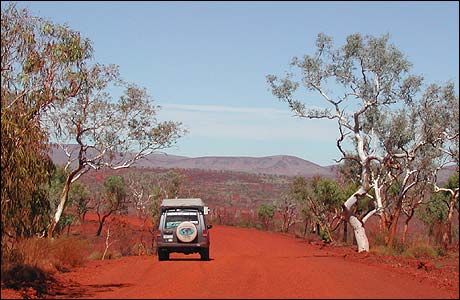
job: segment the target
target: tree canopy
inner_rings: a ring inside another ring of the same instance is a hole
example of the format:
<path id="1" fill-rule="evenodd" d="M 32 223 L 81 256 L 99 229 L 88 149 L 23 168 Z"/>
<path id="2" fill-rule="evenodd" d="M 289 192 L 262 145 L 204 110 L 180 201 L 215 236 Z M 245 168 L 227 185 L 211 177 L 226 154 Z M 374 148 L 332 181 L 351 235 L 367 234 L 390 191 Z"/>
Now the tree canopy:
<path id="1" fill-rule="evenodd" d="M 362 35 L 358 33 L 349 35 L 343 46 L 335 47 L 332 38 L 320 32 L 317 37 L 315 54 L 301 57 L 294 57 L 290 65 L 291 69 L 283 79 L 269 74 L 267 80 L 274 96 L 287 104 L 297 117 L 309 119 L 334 119 L 338 124 L 337 147 L 342 154 L 338 161 L 355 161 L 359 187 L 343 204 L 343 210 L 354 230 L 357 237 L 359 251 L 368 251 L 368 242 L 362 224 L 374 214 L 382 215 L 390 201 L 395 201 L 400 210 L 405 196 L 418 182 L 425 181 L 436 186 L 436 173 L 448 163 L 456 163 L 458 170 L 458 141 L 459 137 L 458 118 L 458 98 L 453 83 L 449 82 L 443 85 L 433 84 L 425 85 L 422 77 L 410 73 L 411 63 L 397 47 L 390 43 L 388 34 L 378 37 Z M 374 202 L 374 209 L 358 220 L 351 209 L 357 203 L 370 196 Z M 397 182 L 400 187 L 396 197 L 389 199 L 384 192 Z M 314 94 L 319 95 L 323 104 L 319 106 L 313 104 Z M 300 85 L 305 88 L 304 94 L 299 92 Z"/>

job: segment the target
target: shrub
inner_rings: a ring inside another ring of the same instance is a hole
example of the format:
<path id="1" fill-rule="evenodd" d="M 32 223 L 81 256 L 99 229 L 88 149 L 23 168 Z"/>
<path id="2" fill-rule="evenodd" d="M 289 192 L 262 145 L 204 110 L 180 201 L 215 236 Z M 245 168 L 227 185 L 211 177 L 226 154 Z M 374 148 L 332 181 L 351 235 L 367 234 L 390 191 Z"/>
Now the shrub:
<path id="1" fill-rule="evenodd" d="M 393 248 L 382 245 L 378 245 L 373 247 L 370 249 L 370 252 L 375 253 L 380 255 L 391 256 L 397 256 L 399 253 Z"/>
<path id="2" fill-rule="evenodd" d="M 122 256 L 128 256 L 132 254 L 133 246 L 135 242 L 133 237 L 132 230 L 130 226 L 127 221 L 118 218 L 113 220 L 112 220 L 108 226 L 108 229 L 110 226 L 110 237 L 109 242 L 113 242 L 113 245 L 109 248 L 112 248 L 118 252 L 117 255 Z"/>
<path id="3" fill-rule="evenodd" d="M 82 266 L 86 259 L 85 255 L 84 257 L 85 250 L 89 245 L 85 241 L 73 238 L 60 238 L 52 241 L 52 255 L 56 261 L 56 267 L 61 270 L 64 270 L 70 267 Z"/>
<path id="4" fill-rule="evenodd" d="M 402 254 L 403 257 L 418 258 L 436 258 L 438 255 L 438 251 L 434 248 L 426 244 L 417 244 L 407 248 Z"/>
<path id="5" fill-rule="evenodd" d="M 28 297 L 32 296 L 34 298 L 42 298 L 43 294 L 47 293 L 48 291 L 49 282 L 55 282 L 54 278 L 39 268 L 25 265 L 17 265 L 2 274 L 2 288 L 4 283 L 6 288 L 11 288 L 16 290 L 27 289 L 31 288 L 35 291 L 35 295 L 31 295 L 27 294 Z"/>
<path id="6" fill-rule="evenodd" d="M 138 256 L 145 255 L 149 254 L 149 250 L 147 248 L 143 243 L 139 242 L 138 242 L 134 244 L 131 251 L 133 254 Z"/>
<path id="7" fill-rule="evenodd" d="M 40 238 L 30 238 L 19 241 L 7 254 L 2 256 L 2 271 L 8 271 L 17 266 L 28 266 L 40 269 L 46 272 L 54 272 L 57 270 L 65 270 L 68 268 L 82 265 L 85 260 L 85 251 L 89 244 L 74 238 L 61 238 L 53 240 Z"/>
<path id="8" fill-rule="evenodd" d="M 97 251 L 94 251 L 90 254 L 88 258 L 91 260 L 101 260 L 103 253 L 101 251 L 95 250 Z"/>

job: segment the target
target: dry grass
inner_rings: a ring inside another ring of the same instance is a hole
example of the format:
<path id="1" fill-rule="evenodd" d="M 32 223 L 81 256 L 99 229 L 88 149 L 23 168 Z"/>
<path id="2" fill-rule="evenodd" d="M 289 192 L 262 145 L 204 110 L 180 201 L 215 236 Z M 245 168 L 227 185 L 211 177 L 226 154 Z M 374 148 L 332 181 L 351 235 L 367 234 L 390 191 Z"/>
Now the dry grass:
<path id="1" fill-rule="evenodd" d="M 375 253 L 380 255 L 391 256 L 398 256 L 408 258 L 418 258 L 416 259 L 425 258 L 436 258 L 443 255 L 443 253 L 440 249 L 422 241 L 418 241 L 405 245 L 406 244 L 396 243 L 393 247 L 389 247 L 384 245 L 378 245 L 371 248 L 369 252 Z"/>
<path id="2" fill-rule="evenodd" d="M 82 240 L 74 238 L 60 238 L 51 240 L 49 239 L 31 238 L 19 241 L 12 247 L 7 250 L 2 248 L 2 276 L 13 270 L 19 266 L 27 266 L 33 268 L 39 269 L 46 273 L 53 273 L 57 271 L 66 271 L 73 267 L 80 266 L 85 262 L 87 249 L 89 247 L 88 243 Z"/>
<path id="3" fill-rule="evenodd" d="M 90 244 L 82 240 L 74 238 L 43 239 L 35 238 L 30 238 L 19 241 L 7 249 L 2 249 L 2 256 L 1 269 L 2 283 L 7 287 L 18 289 L 26 287 L 33 287 L 38 292 L 46 292 L 47 282 L 52 281 L 52 274 L 58 271 L 68 271 L 70 268 L 83 265 L 86 259 L 85 253 Z"/>

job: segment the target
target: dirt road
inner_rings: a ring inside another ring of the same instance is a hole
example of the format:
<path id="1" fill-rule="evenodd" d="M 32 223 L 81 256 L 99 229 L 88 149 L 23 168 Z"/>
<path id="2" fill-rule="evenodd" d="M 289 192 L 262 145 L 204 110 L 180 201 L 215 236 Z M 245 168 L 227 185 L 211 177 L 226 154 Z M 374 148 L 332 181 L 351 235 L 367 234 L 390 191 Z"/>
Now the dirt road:
<path id="1" fill-rule="evenodd" d="M 156 256 L 127 257 L 108 261 L 93 261 L 84 267 L 61 275 L 61 279 L 74 283 L 65 292 L 67 297 L 98 298 L 291 298 L 459 298 L 458 290 L 441 289 L 426 280 L 402 273 L 385 266 L 369 265 L 308 244 L 304 241 L 279 234 L 248 229 L 218 226 L 211 229 L 211 261 L 200 261 L 197 254 L 188 255 L 172 254 L 170 261 L 159 262 Z"/>

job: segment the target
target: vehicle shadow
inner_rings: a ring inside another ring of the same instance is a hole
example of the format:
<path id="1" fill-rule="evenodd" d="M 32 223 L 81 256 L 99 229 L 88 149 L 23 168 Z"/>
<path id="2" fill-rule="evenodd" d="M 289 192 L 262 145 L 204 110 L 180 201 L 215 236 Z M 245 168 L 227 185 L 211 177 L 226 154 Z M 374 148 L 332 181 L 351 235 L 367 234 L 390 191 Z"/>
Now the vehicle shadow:
<path id="1" fill-rule="evenodd" d="M 207 262 L 215 260 L 213 258 L 209 258 L 209 260 L 202 260 L 199 258 L 186 258 L 180 257 L 182 258 L 169 258 L 168 262 L 169 261 L 198 261 Z"/>

